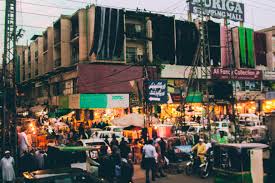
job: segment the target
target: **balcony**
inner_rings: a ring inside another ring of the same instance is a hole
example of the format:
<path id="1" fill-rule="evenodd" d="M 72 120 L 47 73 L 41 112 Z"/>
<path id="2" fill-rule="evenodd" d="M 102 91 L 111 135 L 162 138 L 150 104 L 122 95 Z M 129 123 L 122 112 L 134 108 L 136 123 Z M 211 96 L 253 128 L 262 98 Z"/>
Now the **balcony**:
<path id="1" fill-rule="evenodd" d="M 147 39 L 146 32 L 146 30 L 141 26 L 143 25 L 135 24 L 126 24 L 126 37 L 129 39 Z"/>

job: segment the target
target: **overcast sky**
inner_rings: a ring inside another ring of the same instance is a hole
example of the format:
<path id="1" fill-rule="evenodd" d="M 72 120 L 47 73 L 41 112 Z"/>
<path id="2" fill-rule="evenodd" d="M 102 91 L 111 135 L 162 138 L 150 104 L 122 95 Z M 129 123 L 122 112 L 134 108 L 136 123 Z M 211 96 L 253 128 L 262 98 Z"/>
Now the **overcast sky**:
<path id="1" fill-rule="evenodd" d="M 20 40 L 19 44 L 26 44 L 31 36 L 34 34 L 40 34 L 47 26 L 51 26 L 53 21 L 57 19 L 62 14 L 66 14 L 70 15 L 78 9 L 84 7 L 88 4 L 96 3 L 99 5 L 113 6 L 134 9 L 138 8 L 152 11 L 167 12 L 167 15 L 171 15 L 175 13 L 177 18 L 183 20 L 187 18 L 187 13 L 188 7 L 186 4 L 186 0 L 96 0 L 42 0 L 44 1 L 36 0 L 17 0 L 17 10 L 21 12 L 17 12 L 17 23 L 19 28 L 23 28 L 25 30 L 24 37 Z M 275 25 L 275 0 L 235 0 L 237 1 L 245 3 L 245 25 L 256 30 L 268 27 Z M 0 0 L 0 48 L 0 54 L 3 50 L 4 14 L 5 4 L 4 0 Z M 32 14 L 27 14 L 25 12 L 36 13 L 37 15 Z M 39 14 L 48 15 L 46 16 L 38 15 Z M 27 26 L 34 26 L 32 27 L 25 27 Z"/>

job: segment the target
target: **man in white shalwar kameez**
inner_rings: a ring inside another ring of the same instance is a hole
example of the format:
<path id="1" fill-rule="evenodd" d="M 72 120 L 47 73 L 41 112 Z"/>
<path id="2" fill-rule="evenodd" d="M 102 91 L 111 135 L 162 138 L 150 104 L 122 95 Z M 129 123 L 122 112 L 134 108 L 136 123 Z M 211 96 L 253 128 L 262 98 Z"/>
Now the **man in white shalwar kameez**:
<path id="1" fill-rule="evenodd" d="M 14 159 L 12 156 L 11 158 L 10 151 L 5 151 L 5 155 L 1 160 L 0 165 L 2 172 L 2 179 L 3 183 L 13 183 L 15 180 L 14 163 L 15 165 Z"/>

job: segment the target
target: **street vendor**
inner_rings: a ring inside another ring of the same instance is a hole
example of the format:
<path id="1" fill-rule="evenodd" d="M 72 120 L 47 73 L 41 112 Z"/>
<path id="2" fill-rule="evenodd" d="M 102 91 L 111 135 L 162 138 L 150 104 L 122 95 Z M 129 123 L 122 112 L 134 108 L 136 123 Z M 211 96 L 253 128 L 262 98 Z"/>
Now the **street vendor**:
<path id="1" fill-rule="evenodd" d="M 200 159 L 201 162 L 203 162 L 205 154 L 206 154 L 207 149 L 206 144 L 205 144 L 203 139 L 199 139 L 199 143 L 195 145 L 192 149 L 192 151 L 193 151 L 197 150 L 197 155 Z"/>

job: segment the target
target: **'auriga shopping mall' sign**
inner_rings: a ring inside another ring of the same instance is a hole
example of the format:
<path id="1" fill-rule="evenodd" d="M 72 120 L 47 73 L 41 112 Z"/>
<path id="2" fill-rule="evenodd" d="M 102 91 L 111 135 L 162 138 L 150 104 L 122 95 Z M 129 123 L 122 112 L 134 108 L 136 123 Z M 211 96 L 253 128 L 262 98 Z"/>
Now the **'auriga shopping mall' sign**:
<path id="1" fill-rule="evenodd" d="M 244 4 L 242 3 L 237 2 L 229 0 L 190 0 L 189 7 L 191 13 L 197 14 L 201 14 L 201 5 L 203 5 L 203 14 L 206 15 L 216 18 L 222 19 L 223 18 L 227 18 L 233 21 L 244 21 Z"/>

